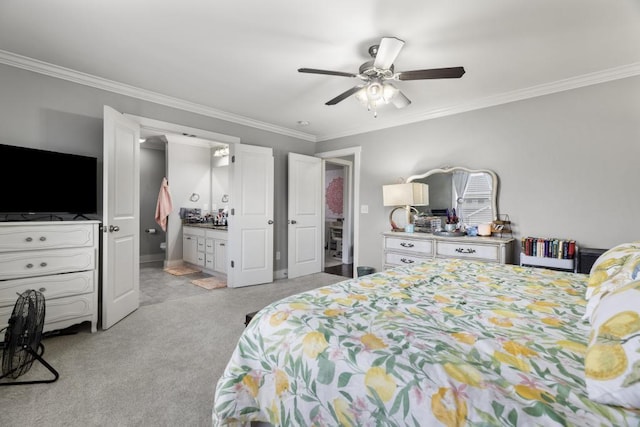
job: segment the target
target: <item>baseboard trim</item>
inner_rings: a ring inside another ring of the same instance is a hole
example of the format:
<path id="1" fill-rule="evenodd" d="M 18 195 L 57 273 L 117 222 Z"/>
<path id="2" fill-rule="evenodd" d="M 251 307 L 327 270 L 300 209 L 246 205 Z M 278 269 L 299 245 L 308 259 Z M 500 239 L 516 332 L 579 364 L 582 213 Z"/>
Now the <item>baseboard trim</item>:
<path id="1" fill-rule="evenodd" d="M 148 263 L 153 262 L 164 261 L 165 257 L 165 253 L 158 253 L 160 254 L 141 255 L 139 261 L 141 263 Z"/>
<path id="2" fill-rule="evenodd" d="M 288 279 L 288 271 L 287 269 L 284 269 L 280 270 L 274 271 L 274 280 Z"/>

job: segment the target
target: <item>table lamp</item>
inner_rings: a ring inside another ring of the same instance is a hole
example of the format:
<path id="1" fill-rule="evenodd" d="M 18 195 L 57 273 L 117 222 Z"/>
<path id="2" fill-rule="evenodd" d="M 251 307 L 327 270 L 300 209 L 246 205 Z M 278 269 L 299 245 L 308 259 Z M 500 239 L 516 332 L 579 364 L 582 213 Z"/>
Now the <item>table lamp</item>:
<path id="1" fill-rule="evenodd" d="M 407 212 L 407 221 L 411 224 L 411 209 L 418 211 L 412 206 L 425 206 L 429 204 L 428 189 L 428 184 L 408 182 L 399 184 L 383 185 L 383 202 L 384 206 L 397 206 L 390 213 L 389 218 L 392 231 L 404 231 L 404 229 L 398 227 L 393 220 L 393 215 L 396 210 L 404 208 Z"/>

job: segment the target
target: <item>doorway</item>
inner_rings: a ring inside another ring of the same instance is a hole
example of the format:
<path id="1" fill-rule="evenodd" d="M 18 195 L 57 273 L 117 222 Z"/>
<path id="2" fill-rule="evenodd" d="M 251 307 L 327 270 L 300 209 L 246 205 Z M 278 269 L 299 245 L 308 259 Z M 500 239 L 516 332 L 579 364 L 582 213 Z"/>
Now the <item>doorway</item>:
<path id="1" fill-rule="evenodd" d="M 326 159 L 324 163 L 324 216 L 325 232 L 324 241 L 325 251 L 323 271 L 327 273 L 353 277 L 353 265 L 351 237 L 347 232 L 352 221 L 349 205 L 349 201 L 352 165 L 350 161 L 339 159 Z"/>
<path id="2" fill-rule="evenodd" d="M 219 143 L 210 139 L 202 139 L 195 137 L 195 130 L 178 134 L 167 129 L 141 126 L 140 131 L 140 277 L 140 305 L 147 305 L 209 292 L 205 289 L 190 284 L 191 280 L 200 279 L 211 276 L 204 271 L 180 276 L 174 276 L 164 271 L 165 268 L 175 266 L 182 262 L 182 241 L 180 229 L 182 225 L 178 213 L 180 207 L 197 207 L 195 202 L 190 201 L 191 192 L 199 193 L 202 202 L 196 203 L 202 215 L 223 208 L 228 185 L 228 164 L 229 144 Z M 165 232 L 155 220 L 156 205 L 162 180 L 173 174 L 173 179 L 169 181 L 175 215 L 170 215 L 171 222 Z M 173 168 L 169 166 L 169 141 L 186 146 L 182 153 L 193 151 L 202 154 L 197 161 L 203 165 L 189 168 L 188 173 L 176 173 L 175 168 L 183 167 L 184 161 L 173 159 Z M 199 168 L 201 170 L 210 170 L 210 179 L 198 180 L 197 189 L 190 174 Z M 177 234 L 177 238 L 170 237 Z M 191 184 L 185 182 L 190 180 Z"/>
<path id="3" fill-rule="evenodd" d="M 323 197 L 325 212 L 325 257 L 324 272 L 350 277 L 355 277 L 359 251 L 358 245 L 359 215 L 356 208 L 359 206 L 360 147 L 353 147 L 344 149 L 326 152 L 316 153 L 316 156 L 324 159 L 325 191 Z M 336 192 L 341 193 L 341 198 L 336 196 Z M 333 188 L 328 188 L 333 184 Z"/>
<path id="4" fill-rule="evenodd" d="M 166 233 L 155 221 L 155 210 L 159 191 L 163 178 L 167 176 L 166 155 L 167 138 L 163 135 L 152 134 L 141 128 L 140 157 L 140 264 L 164 262 L 166 250 Z"/>

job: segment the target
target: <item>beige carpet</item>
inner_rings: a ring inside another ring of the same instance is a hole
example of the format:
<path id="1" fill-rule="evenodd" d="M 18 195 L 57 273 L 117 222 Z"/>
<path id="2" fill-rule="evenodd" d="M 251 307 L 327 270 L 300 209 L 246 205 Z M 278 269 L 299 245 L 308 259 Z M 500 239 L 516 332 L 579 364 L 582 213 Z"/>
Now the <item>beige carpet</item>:
<path id="1" fill-rule="evenodd" d="M 91 427 L 106 426 L 129 427 L 211 427 L 215 388 L 245 327 L 245 315 L 263 308 L 272 302 L 294 294 L 344 280 L 344 277 L 321 273 L 311 275 L 260 285 L 237 288 L 228 288 L 141 307 L 110 328 L 91 334 L 87 325 L 78 334 L 55 336 L 42 340 L 46 349 L 43 356 L 60 374 L 60 379 L 54 383 L 1 387 L 0 392 L 0 427 Z M 35 380 L 47 377 L 47 371 L 38 362 L 19 380 Z"/>
<path id="2" fill-rule="evenodd" d="M 166 268 L 164 271 L 173 275 L 179 276 L 184 275 L 200 272 L 202 270 L 194 268 L 185 266 L 177 266 L 179 267 Z"/>
<path id="3" fill-rule="evenodd" d="M 226 281 L 222 279 L 215 277 L 207 277 L 207 278 L 192 280 L 191 283 L 200 287 L 210 290 L 222 288 L 226 288 Z"/>

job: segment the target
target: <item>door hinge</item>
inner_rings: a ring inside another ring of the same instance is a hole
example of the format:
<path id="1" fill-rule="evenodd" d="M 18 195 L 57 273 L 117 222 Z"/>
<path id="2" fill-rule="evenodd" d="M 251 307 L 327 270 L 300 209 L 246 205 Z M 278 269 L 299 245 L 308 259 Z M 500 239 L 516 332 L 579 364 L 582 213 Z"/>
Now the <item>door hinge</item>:
<path id="1" fill-rule="evenodd" d="M 231 162 L 234 163 L 235 163 L 235 156 L 234 154 L 231 158 Z"/>
<path id="2" fill-rule="evenodd" d="M 230 211 L 230 213 L 232 216 L 235 215 L 235 210 L 233 207 Z"/>
<path id="3" fill-rule="evenodd" d="M 231 264 L 231 268 L 234 268 L 234 261 L 232 260 L 230 264 Z"/>

